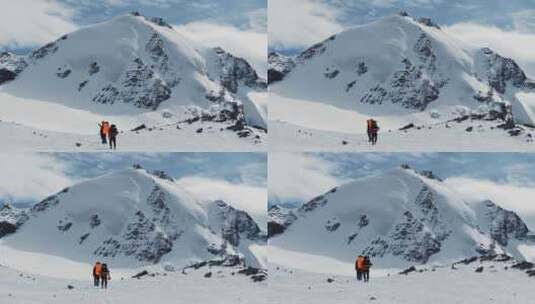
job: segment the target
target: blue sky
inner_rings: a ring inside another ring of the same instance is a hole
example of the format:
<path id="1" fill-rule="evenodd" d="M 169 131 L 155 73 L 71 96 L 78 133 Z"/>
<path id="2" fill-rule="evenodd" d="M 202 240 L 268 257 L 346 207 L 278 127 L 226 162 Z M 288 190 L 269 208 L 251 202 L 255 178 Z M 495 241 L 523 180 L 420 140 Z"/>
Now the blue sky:
<path id="1" fill-rule="evenodd" d="M 430 170 L 450 184 L 456 189 L 472 197 L 480 198 L 485 195 L 500 201 L 505 204 L 517 208 L 516 204 L 521 203 L 535 206 L 535 202 L 530 200 L 535 197 L 535 154 L 525 153 L 365 153 L 271 153 L 269 157 L 269 198 L 270 204 L 278 203 L 289 204 L 300 204 L 334 187 L 368 175 L 376 174 L 405 163 L 417 170 Z"/>
<path id="2" fill-rule="evenodd" d="M 29 204 L 37 202 L 47 196 L 75 183 L 113 171 L 131 167 L 135 163 L 140 164 L 147 170 L 163 170 L 176 179 L 178 183 L 204 199 L 224 199 L 243 200 L 246 205 L 246 199 L 265 205 L 267 169 L 267 160 L 265 154 L 261 153 L 84 153 L 28 153 L 26 154 L 4 154 L 0 156 L 0 202 L 7 201 L 16 204 Z"/>
<path id="3" fill-rule="evenodd" d="M 446 31 L 460 39 L 477 45 L 488 46 L 506 56 L 514 58 L 530 75 L 535 76 L 535 52 L 532 51 L 535 46 L 535 1 L 531 0 L 293 0 L 289 2 L 285 0 L 270 0 L 268 9 L 269 25 L 269 49 L 289 54 L 293 54 L 336 33 L 353 26 L 368 23 L 382 17 L 405 11 L 414 17 L 430 17 Z"/>

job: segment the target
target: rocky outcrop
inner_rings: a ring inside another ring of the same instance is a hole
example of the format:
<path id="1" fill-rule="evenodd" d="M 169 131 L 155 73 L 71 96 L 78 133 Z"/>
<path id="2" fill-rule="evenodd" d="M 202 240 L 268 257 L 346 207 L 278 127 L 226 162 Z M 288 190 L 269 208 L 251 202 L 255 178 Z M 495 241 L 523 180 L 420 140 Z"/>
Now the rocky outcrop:
<path id="1" fill-rule="evenodd" d="M 288 57 L 276 52 L 271 52 L 268 56 L 268 63 L 269 67 L 268 72 L 268 84 L 283 80 L 286 76 L 295 67 L 295 63 L 294 63 L 292 58 Z"/>
<path id="2" fill-rule="evenodd" d="M 16 55 L 12 53 L 6 52 L 2 52 L 0 55 L 0 85 L 7 82 L 15 79 L 28 65 L 26 61 L 25 57 Z"/>
<path id="3" fill-rule="evenodd" d="M 487 77 L 489 86 L 497 92 L 501 94 L 505 93 L 508 86 L 520 89 L 524 89 L 535 90 L 535 81 L 528 79 L 523 71 L 514 60 L 501 56 L 488 48 L 483 48 L 479 54 L 484 61 L 487 73 L 486 77 Z"/>
<path id="4" fill-rule="evenodd" d="M 9 234 L 15 233 L 19 227 L 23 225 L 29 218 L 28 213 L 27 215 L 26 209 L 21 209 L 14 207 L 9 204 L 4 204 L 0 206 L 0 238 L 1 238 Z"/>
<path id="5" fill-rule="evenodd" d="M 528 227 L 518 215 L 512 211 L 506 210 L 489 200 L 483 202 L 487 209 L 486 215 L 489 222 L 488 230 L 489 230 L 491 238 L 498 244 L 502 246 L 507 246 L 509 241 L 512 239 L 521 240 L 525 240 L 525 239 L 529 232 Z"/>
<path id="6" fill-rule="evenodd" d="M 217 58 L 219 69 L 219 81 L 221 85 L 235 95 L 238 91 L 239 85 L 241 84 L 254 89 L 263 90 L 267 88 L 266 82 L 258 76 L 256 72 L 246 60 L 234 56 L 227 52 L 221 48 L 218 47 L 214 49 Z"/>
<path id="7" fill-rule="evenodd" d="M 246 212 L 236 209 L 222 201 L 216 201 L 215 204 L 216 208 L 214 216 L 220 219 L 223 223 L 221 230 L 222 238 L 229 244 L 235 247 L 239 246 L 241 240 L 246 239 L 253 241 L 265 239 L 266 237 L 262 232 L 254 220 Z"/>

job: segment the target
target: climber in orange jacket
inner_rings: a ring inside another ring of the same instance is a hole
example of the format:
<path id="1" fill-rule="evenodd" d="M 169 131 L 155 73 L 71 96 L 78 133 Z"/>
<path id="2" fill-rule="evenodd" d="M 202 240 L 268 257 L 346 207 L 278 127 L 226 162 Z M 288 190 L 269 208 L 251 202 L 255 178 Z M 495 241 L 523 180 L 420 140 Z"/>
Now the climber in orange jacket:
<path id="1" fill-rule="evenodd" d="M 102 267 L 101 263 L 97 261 L 93 268 L 93 272 L 94 284 L 95 287 L 99 287 L 100 283 L 100 280 Z"/>
<path id="2" fill-rule="evenodd" d="M 355 265 L 356 277 L 359 282 L 362 278 L 362 272 L 364 265 L 364 257 L 361 255 L 359 255 L 356 260 L 355 263 Z"/>

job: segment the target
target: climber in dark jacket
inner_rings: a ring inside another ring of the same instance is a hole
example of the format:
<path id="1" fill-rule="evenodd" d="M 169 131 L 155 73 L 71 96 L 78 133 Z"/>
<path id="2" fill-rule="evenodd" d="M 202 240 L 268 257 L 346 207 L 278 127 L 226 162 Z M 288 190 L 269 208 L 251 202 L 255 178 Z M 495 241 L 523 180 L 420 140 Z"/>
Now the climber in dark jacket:
<path id="1" fill-rule="evenodd" d="M 109 141 L 110 149 L 116 149 L 116 139 L 118 134 L 118 130 L 115 124 L 112 124 L 110 128 L 108 133 L 108 137 Z"/>
<path id="2" fill-rule="evenodd" d="M 369 256 L 365 256 L 364 259 L 362 270 L 362 274 L 364 282 L 368 282 L 369 280 L 370 269 L 373 264 L 371 262 Z"/>
<path id="3" fill-rule="evenodd" d="M 111 280 L 110 272 L 108 267 L 106 263 L 102 264 L 100 276 L 101 282 L 101 288 L 103 288 L 107 289 L 108 281 Z"/>

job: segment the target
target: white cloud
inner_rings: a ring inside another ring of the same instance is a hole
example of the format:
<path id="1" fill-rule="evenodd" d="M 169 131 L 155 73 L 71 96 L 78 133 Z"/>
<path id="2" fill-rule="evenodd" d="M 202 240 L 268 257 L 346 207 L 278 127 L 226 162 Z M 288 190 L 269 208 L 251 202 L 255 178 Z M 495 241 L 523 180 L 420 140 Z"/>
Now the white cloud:
<path id="1" fill-rule="evenodd" d="M 0 154 L 0 184 L 0 200 L 5 201 L 37 201 L 66 187 L 72 184 L 73 180 L 67 176 L 65 172 L 66 168 L 62 163 L 53 158 L 53 156 L 45 154 Z"/>
<path id="2" fill-rule="evenodd" d="M 535 32 L 522 32 L 518 30 L 508 31 L 493 26 L 489 26 L 473 23 L 459 23 L 447 27 L 443 27 L 444 30 L 461 40 L 474 45 L 482 47 L 489 47 L 504 56 L 514 59 L 524 70 L 531 78 L 535 78 L 535 52 L 532 51 L 535 49 Z"/>
<path id="3" fill-rule="evenodd" d="M 194 22 L 183 25 L 178 25 L 174 28 L 191 39 L 213 47 L 219 46 L 236 56 L 245 58 L 264 79 L 267 74 L 267 34 L 251 30 L 244 30 L 228 25 L 216 24 L 202 21 L 200 22 Z"/>
<path id="4" fill-rule="evenodd" d="M 514 211 L 522 218 L 531 229 L 535 229 L 535 202 L 533 198 L 535 198 L 535 188 L 526 186 L 522 186 L 510 184 L 501 184 L 488 180 L 479 180 L 463 177 L 447 178 L 445 182 L 460 193 L 465 195 L 472 202 L 476 202 L 489 199 L 506 209 Z"/>
<path id="5" fill-rule="evenodd" d="M 329 190 L 334 187 L 348 181 L 333 176 L 336 169 L 336 164 L 322 159 L 309 154 L 273 152 L 268 155 L 268 184 L 270 200 L 274 201 L 293 202 L 305 202 L 320 194 Z"/>
<path id="6" fill-rule="evenodd" d="M 284 0 L 270 0 L 268 4 L 268 18 L 269 22 L 268 27 L 270 47 L 279 48 L 302 48 L 307 47 L 324 39 L 331 35 L 343 30 L 343 27 L 337 20 L 341 13 L 336 7 L 322 2 L 318 0 L 294 0 L 290 1 Z"/>
<path id="7" fill-rule="evenodd" d="M 189 176 L 177 180 L 176 183 L 197 197 L 205 201 L 222 200 L 234 207 L 240 210 L 246 211 L 255 220 L 262 230 L 267 230 L 267 189 L 264 187 L 259 187 L 242 184 L 237 184 L 226 181 L 201 177 Z"/>
<path id="8" fill-rule="evenodd" d="M 71 20 L 73 12 L 67 7 L 53 0 L 17 0 L 15 1 L 3 1 L 0 13 L 0 45 L 8 46 L 14 48 L 37 46 L 55 40 L 64 34 L 75 30 L 77 27 Z"/>

